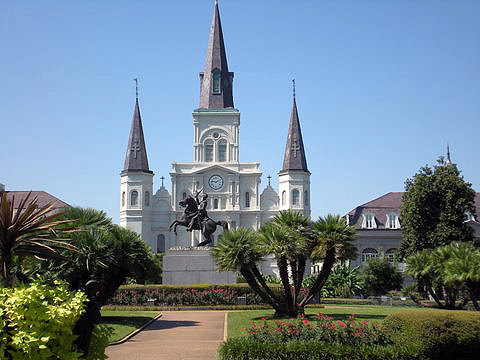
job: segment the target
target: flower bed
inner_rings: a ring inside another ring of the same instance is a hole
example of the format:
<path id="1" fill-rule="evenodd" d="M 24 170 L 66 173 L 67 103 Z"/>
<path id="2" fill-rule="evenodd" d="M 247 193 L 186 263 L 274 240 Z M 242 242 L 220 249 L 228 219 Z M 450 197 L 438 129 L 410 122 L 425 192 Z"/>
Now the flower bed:
<path id="1" fill-rule="evenodd" d="M 353 315 L 349 317 L 347 321 L 334 321 L 332 317 L 321 313 L 316 316 L 316 321 L 310 321 L 301 316 L 296 319 L 291 319 L 287 321 L 282 321 L 268 322 L 265 317 L 262 324 L 253 323 L 247 330 L 248 335 L 253 341 L 276 343 L 284 343 L 290 341 L 298 341 L 313 340 L 327 343 L 355 345 L 384 345 L 391 342 L 385 334 L 382 326 L 375 324 L 369 325 L 368 321 L 357 321 Z"/>

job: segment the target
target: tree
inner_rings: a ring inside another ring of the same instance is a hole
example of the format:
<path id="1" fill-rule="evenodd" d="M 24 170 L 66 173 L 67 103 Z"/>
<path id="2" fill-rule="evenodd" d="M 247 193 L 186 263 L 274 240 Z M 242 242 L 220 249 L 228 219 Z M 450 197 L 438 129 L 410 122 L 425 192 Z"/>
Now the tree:
<path id="1" fill-rule="evenodd" d="M 398 269 L 390 263 L 386 257 L 381 257 L 383 258 L 370 259 L 362 274 L 365 290 L 369 294 L 378 296 L 387 294 L 389 291 L 396 290 L 401 290 L 403 281 L 402 276 Z"/>
<path id="2" fill-rule="evenodd" d="M 261 227 L 257 233 L 242 228 L 224 233 L 217 246 L 212 250 L 212 254 L 216 261 L 219 270 L 238 270 L 250 286 L 265 302 L 275 308 L 275 316 L 296 316 L 302 313 L 305 305 L 311 300 L 324 284 L 336 260 L 355 257 L 355 252 L 351 243 L 354 233 L 354 229 L 346 225 L 344 219 L 339 216 L 330 215 L 311 225 L 309 219 L 297 212 L 288 210 L 281 212 L 271 221 Z M 270 254 L 274 255 L 278 267 L 283 288 L 283 294 L 272 292 L 255 263 Z M 306 295 L 302 296 L 301 291 L 307 260 L 310 258 L 323 261 L 322 269 Z"/>
<path id="3" fill-rule="evenodd" d="M 30 199 L 30 193 L 23 199 L 19 203 L 15 213 L 14 206 L 15 199 L 8 200 L 6 192 L 2 192 L 0 202 L 0 256 L 1 266 L 0 276 L 5 287 L 9 287 L 13 284 L 14 278 L 12 270 L 15 258 L 21 262 L 22 257 L 36 257 L 46 259 L 57 259 L 61 258 L 59 251 L 61 249 L 75 249 L 71 245 L 64 241 L 59 240 L 55 231 L 62 224 L 64 231 L 68 230 L 67 225 L 71 220 L 59 220 L 61 213 L 53 214 L 54 209 L 52 204 L 48 204 L 43 207 L 38 207 L 37 198 Z"/>
<path id="4" fill-rule="evenodd" d="M 438 247 L 434 249 L 425 249 L 407 258 L 407 262 L 406 272 L 418 280 L 435 301 L 439 307 L 447 309 L 462 309 L 469 299 L 464 298 L 462 302 L 456 303 L 460 293 L 465 285 L 460 276 L 452 269 L 458 264 L 452 265 L 450 275 L 446 270 L 446 264 L 450 263 L 455 260 L 455 249 L 457 242 L 446 246 Z"/>
<path id="5" fill-rule="evenodd" d="M 78 250 L 74 253 L 61 253 L 66 260 L 59 260 L 51 262 L 41 262 L 35 270 L 49 280 L 60 279 L 67 282 L 71 290 L 83 290 L 89 298 L 85 312 L 77 323 L 75 331 L 79 336 L 75 344 L 87 355 L 94 326 L 99 320 L 100 308 L 106 304 L 128 277 L 136 278 L 140 283 L 145 280 L 152 269 L 156 269 L 153 252 L 140 238 L 137 234 L 129 230 L 112 224 L 104 212 L 91 209 L 73 208 L 63 216 L 68 219 L 76 219 L 77 231 L 69 233 L 70 241 Z"/>
<path id="6" fill-rule="evenodd" d="M 325 284 L 322 288 L 320 294 L 321 297 L 342 297 L 346 298 L 357 295 L 361 295 L 363 292 L 363 286 L 362 279 L 359 272 L 359 267 L 350 267 L 349 265 L 340 263 L 334 266 Z M 312 286 L 316 276 L 313 274 L 304 278 L 303 287 L 308 289 Z"/>
<path id="7" fill-rule="evenodd" d="M 449 283 L 464 283 L 474 306 L 475 310 L 480 311 L 479 299 L 480 297 L 480 250 L 476 248 L 471 244 L 467 243 L 452 243 L 450 246 L 451 255 L 450 259 L 444 264 L 445 277 L 445 281 Z"/>
<path id="8" fill-rule="evenodd" d="M 475 214 L 474 201 L 475 193 L 470 183 L 466 183 L 455 165 L 446 163 L 440 158 L 439 164 L 432 169 L 427 166 L 421 168 L 413 178 L 406 181 L 401 210 L 403 237 L 398 254 L 402 259 L 424 249 L 432 249 L 438 246 L 446 245 L 454 241 L 473 241 L 473 230 L 465 222 L 465 216 L 467 212 Z"/>

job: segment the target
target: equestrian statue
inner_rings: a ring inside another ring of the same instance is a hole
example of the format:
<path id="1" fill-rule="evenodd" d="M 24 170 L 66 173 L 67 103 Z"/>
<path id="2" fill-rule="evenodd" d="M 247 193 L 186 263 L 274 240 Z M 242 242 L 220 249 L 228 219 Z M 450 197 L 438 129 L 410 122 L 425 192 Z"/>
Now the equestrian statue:
<path id="1" fill-rule="evenodd" d="M 205 246 L 213 241 L 211 236 L 216 230 L 216 226 L 222 226 L 224 231 L 228 231 L 228 223 L 225 221 L 215 221 L 209 218 L 206 208 L 208 203 L 208 194 L 204 194 L 200 201 L 199 196 L 203 189 L 203 188 L 196 192 L 194 197 L 189 195 L 184 199 L 179 202 L 180 206 L 185 209 L 181 219 L 173 221 L 170 227 L 170 232 L 172 229 L 177 236 L 176 228 L 178 225 L 187 227 L 187 231 L 191 232 L 193 230 L 201 230 L 202 233 L 205 240 L 199 243 L 198 246 Z"/>

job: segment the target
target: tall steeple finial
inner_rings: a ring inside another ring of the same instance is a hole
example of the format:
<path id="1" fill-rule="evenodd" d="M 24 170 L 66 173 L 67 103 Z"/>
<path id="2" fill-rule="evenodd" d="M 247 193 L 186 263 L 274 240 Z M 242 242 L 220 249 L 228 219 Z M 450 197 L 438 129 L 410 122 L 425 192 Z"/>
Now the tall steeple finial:
<path id="1" fill-rule="evenodd" d="M 447 158 L 445 163 L 447 164 L 445 165 L 452 165 L 452 163 L 450 155 L 449 145 L 447 142 Z"/>
<path id="2" fill-rule="evenodd" d="M 138 80 L 136 77 L 134 80 L 136 84 L 136 97 L 132 122 L 124 166 L 122 173 L 127 172 L 140 172 L 153 173 L 149 168 L 147 154 L 144 137 L 143 129 L 140 112 L 138 98 Z"/>
<path id="3" fill-rule="evenodd" d="M 307 172 L 309 172 L 307 164 L 303 141 L 296 102 L 295 85 L 295 80 L 293 80 L 293 102 L 291 115 L 287 138 L 282 172 L 292 170 L 301 170 Z"/>
<path id="4" fill-rule="evenodd" d="M 138 100 L 138 78 L 134 78 L 133 80 L 135 81 L 136 97 L 137 102 Z"/>
<path id="5" fill-rule="evenodd" d="M 215 109 L 234 108 L 233 95 L 233 72 L 229 72 L 228 67 L 224 41 L 218 5 L 218 1 L 215 1 L 213 18 L 210 31 L 208 47 L 204 71 L 200 76 L 201 89 L 200 94 L 200 108 L 205 109 Z"/>

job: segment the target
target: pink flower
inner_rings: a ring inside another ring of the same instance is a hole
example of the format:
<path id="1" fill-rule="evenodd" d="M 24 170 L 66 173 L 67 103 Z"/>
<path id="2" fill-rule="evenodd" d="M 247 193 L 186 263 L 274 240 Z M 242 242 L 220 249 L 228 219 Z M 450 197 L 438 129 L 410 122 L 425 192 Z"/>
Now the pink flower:
<path id="1" fill-rule="evenodd" d="M 264 321 L 268 320 L 264 317 L 261 319 Z"/>
<path id="2" fill-rule="evenodd" d="M 305 325 L 309 323 L 309 321 L 307 320 L 303 320 L 303 322 Z"/>
<path id="3" fill-rule="evenodd" d="M 346 326 L 346 325 L 343 321 L 339 321 L 338 323 L 341 327 L 345 328 Z"/>

